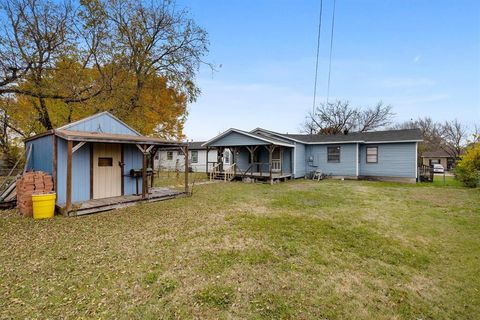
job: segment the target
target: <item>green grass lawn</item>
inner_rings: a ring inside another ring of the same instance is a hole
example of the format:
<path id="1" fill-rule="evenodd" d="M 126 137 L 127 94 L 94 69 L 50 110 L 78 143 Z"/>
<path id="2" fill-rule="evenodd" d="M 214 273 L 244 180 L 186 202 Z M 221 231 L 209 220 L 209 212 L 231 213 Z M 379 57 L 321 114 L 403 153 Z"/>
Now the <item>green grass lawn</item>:
<path id="1" fill-rule="evenodd" d="M 456 180 L 454 176 L 444 176 L 440 174 L 438 174 L 434 176 L 433 185 L 438 186 L 445 186 L 462 187 L 462 183 L 460 181 Z"/>
<path id="2" fill-rule="evenodd" d="M 0 214 L 0 318 L 42 318 L 235 319 L 476 319 L 480 314 L 480 190 L 443 186 L 331 180 L 316 182 L 302 180 L 273 185 L 233 183 L 215 183 L 196 187 L 193 197 L 140 205 L 111 212 L 75 218 L 59 217 L 45 222 L 17 217 L 14 212 Z"/>
<path id="3" fill-rule="evenodd" d="M 154 180 L 154 187 L 165 187 L 184 188 L 185 176 L 183 172 L 163 171 L 156 174 Z M 189 178 L 189 184 L 192 186 L 193 182 L 198 183 L 210 180 L 205 172 L 192 172 L 188 174 Z"/>

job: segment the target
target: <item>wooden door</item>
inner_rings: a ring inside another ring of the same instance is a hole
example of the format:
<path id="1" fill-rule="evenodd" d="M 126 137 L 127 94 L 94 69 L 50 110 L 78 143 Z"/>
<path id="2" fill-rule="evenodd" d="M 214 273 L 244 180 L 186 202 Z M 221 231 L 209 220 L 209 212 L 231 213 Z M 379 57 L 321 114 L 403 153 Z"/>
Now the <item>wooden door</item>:
<path id="1" fill-rule="evenodd" d="M 122 177 L 121 156 L 121 145 L 117 144 L 94 144 L 93 149 L 93 198 L 95 199 L 119 196 L 121 195 L 121 181 Z"/>

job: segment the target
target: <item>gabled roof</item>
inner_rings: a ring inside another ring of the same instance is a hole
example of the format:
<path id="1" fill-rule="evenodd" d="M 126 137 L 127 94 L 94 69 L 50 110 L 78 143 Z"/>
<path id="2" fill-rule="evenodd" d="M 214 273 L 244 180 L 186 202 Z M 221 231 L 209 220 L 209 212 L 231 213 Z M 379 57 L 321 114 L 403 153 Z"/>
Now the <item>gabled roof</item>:
<path id="1" fill-rule="evenodd" d="M 110 117 L 116 121 L 132 131 L 133 132 L 137 134 L 135 135 L 141 136 L 141 134 L 121 120 L 116 117 L 108 111 L 104 111 L 104 112 L 97 113 L 91 116 L 72 122 L 58 128 L 57 130 L 67 130 L 72 127 L 82 123 L 90 121 L 94 119 L 105 115 Z"/>
<path id="2" fill-rule="evenodd" d="M 207 141 L 190 141 L 192 142 L 188 142 L 188 146 L 189 150 L 205 150 L 206 148 L 206 147 L 202 145 Z"/>
<path id="3" fill-rule="evenodd" d="M 423 141 L 420 129 L 387 130 L 383 131 L 361 132 L 354 132 L 346 134 L 327 135 L 315 134 L 284 134 L 271 131 L 260 128 L 256 128 L 253 132 L 265 132 L 297 142 L 308 144 L 320 144 L 343 143 L 381 143 L 414 142 Z"/>
<path id="4" fill-rule="evenodd" d="M 203 143 L 202 146 L 208 146 L 218 140 L 224 137 L 233 132 L 252 138 L 271 144 L 291 147 L 295 146 L 291 143 L 287 142 L 283 139 L 281 139 L 270 137 L 265 136 L 265 135 L 253 133 L 233 128 L 230 129 Z"/>

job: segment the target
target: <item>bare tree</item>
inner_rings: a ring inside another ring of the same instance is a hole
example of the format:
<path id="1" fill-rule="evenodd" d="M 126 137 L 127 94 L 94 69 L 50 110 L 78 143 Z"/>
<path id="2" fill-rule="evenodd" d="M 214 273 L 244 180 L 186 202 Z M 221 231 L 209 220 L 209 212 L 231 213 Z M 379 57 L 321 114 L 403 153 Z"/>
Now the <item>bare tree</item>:
<path id="1" fill-rule="evenodd" d="M 401 123 L 396 124 L 390 127 L 392 129 L 413 129 L 417 128 L 421 130 L 423 138 L 423 142 L 420 148 L 421 151 L 435 151 L 439 149 L 440 144 L 442 144 L 443 140 L 441 133 L 442 129 L 442 125 L 433 121 L 431 117 L 425 117 L 423 118 L 419 118 L 415 120 L 412 120 Z"/>
<path id="2" fill-rule="evenodd" d="M 385 105 L 381 102 L 377 103 L 374 107 L 360 108 L 352 107 L 348 101 L 339 101 L 324 103 L 315 109 L 314 113 L 310 112 L 303 126 L 302 131 L 312 134 L 338 134 L 343 132 L 354 131 L 360 132 L 373 131 L 384 127 L 390 124 L 394 115 L 390 105 Z"/>
<path id="3" fill-rule="evenodd" d="M 466 126 L 456 119 L 451 121 L 447 121 L 441 126 L 441 130 L 442 142 L 439 146 L 453 158 L 456 159 L 458 158 L 465 146 L 468 135 L 468 131 Z"/>

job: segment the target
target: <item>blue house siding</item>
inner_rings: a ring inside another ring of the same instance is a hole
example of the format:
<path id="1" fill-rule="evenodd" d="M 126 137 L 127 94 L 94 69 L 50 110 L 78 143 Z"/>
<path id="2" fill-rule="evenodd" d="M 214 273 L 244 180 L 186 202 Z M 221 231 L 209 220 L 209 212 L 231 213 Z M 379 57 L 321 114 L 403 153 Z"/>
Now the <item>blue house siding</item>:
<path id="1" fill-rule="evenodd" d="M 271 144 L 262 140 L 258 139 L 235 132 L 230 132 L 230 133 L 210 144 L 208 145 L 212 147 L 223 146 L 241 146 L 262 145 L 266 145 Z"/>
<path id="2" fill-rule="evenodd" d="M 294 167 L 295 170 L 294 175 L 295 178 L 300 178 L 305 176 L 306 172 L 306 159 L 305 157 L 306 147 L 304 144 L 296 142 L 294 151 L 295 155 L 294 162 L 295 162 Z"/>
<path id="3" fill-rule="evenodd" d="M 138 149 L 135 145 L 126 144 L 123 146 L 124 158 L 123 174 L 124 184 L 124 195 L 131 195 L 136 193 L 136 179 L 129 176 L 130 169 L 141 169 L 143 165 L 143 155 Z M 138 179 L 138 183 L 139 193 L 142 189 L 142 179 L 140 176 Z"/>
<path id="4" fill-rule="evenodd" d="M 340 144 L 338 145 L 308 145 L 306 149 L 307 163 L 307 170 L 312 171 L 319 169 L 324 173 L 339 176 L 356 176 L 356 144 Z M 340 146 L 340 162 L 336 163 L 327 161 L 327 147 Z"/>
<path id="5" fill-rule="evenodd" d="M 138 134 L 127 126 L 123 124 L 108 114 L 104 113 L 86 120 L 84 121 L 80 121 L 77 123 L 73 123 L 65 127 L 65 130 L 76 131 L 82 131 L 95 132 L 97 131 L 107 133 L 120 134 L 133 135 L 137 136 Z"/>
<path id="6" fill-rule="evenodd" d="M 72 154 L 72 202 L 86 201 L 90 199 L 90 144 L 86 144 Z"/>
<path id="7" fill-rule="evenodd" d="M 49 173 L 51 175 L 53 172 L 53 135 L 47 135 L 25 143 L 26 148 L 33 146 L 27 168 L 28 171 L 41 171 Z"/>
<path id="8" fill-rule="evenodd" d="M 360 145 L 360 176 L 370 176 L 391 177 L 414 178 L 416 177 L 416 143 L 392 143 L 390 144 L 366 145 Z M 366 146 L 378 146 L 378 163 L 366 163 Z"/>

